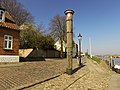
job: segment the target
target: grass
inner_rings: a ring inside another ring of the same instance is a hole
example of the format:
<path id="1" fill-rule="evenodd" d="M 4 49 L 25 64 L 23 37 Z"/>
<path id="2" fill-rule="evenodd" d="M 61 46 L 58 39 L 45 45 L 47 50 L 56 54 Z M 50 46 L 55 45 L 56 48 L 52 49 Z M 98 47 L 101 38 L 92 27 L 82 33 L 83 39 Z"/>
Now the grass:
<path id="1" fill-rule="evenodd" d="M 95 56 L 94 55 L 91 59 L 95 61 L 99 64 L 100 64 L 101 59 Z"/>

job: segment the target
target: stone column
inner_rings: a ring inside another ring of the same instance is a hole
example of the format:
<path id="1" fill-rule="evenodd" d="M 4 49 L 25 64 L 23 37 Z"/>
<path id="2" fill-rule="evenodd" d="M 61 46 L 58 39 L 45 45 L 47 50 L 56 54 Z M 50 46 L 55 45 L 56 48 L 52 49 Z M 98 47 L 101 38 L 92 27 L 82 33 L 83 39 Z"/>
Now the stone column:
<path id="1" fill-rule="evenodd" d="M 74 13 L 74 11 L 72 10 L 67 10 L 64 12 L 66 16 L 66 22 L 67 36 L 67 54 L 68 66 L 66 70 L 66 73 L 70 75 L 72 74 L 72 57 L 73 43 L 72 45 L 73 41 L 73 24 L 72 17 Z"/>

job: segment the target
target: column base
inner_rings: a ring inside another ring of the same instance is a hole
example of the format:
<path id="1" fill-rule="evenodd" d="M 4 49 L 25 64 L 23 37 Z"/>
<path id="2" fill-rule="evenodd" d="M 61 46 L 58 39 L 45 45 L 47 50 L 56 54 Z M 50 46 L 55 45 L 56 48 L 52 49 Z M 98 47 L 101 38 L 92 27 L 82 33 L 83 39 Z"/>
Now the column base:
<path id="1" fill-rule="evenodd" d="M 73 73 L 72 67 L 71 69 L 69 69 L 67 67 L 66 72 L 68 75 L 72 75 Z"/>
<path id="2" fill-rule="evenodd" d="M 81 61 L 81 57 L 79 57 L 79 66 L 83 65 L 82 64 Z"/>

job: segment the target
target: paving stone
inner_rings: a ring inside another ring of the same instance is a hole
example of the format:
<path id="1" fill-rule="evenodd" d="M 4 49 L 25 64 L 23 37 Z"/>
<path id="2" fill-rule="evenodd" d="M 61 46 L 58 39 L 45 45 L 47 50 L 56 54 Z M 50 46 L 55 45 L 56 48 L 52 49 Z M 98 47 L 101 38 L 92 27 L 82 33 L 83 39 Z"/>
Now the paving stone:
<path id="1" fill-rule="evenodd" d="M 23 90 L 107 90 L 108 86 L 108 83 L 110 79 L 111 73 L 107 72 L 104 72 L 105 69 L 101 68 L 101 66 L 99 66 L 99 65 L 95 63 L 95 64 L 90 61 L 87 59 L 86 59 L 87 61 L 85 62 L 87 62 L 85 66 L 77 71 L 77 72 L 70 76 L 66 74 L 63 74 L 58 77 L 53 79 L 46 82 L 44 82 L 40 84 L 38 84 L 32 87 L 26 88 Z"/>
<path id="2" fill-rule="evenodd" d="M 28 85 L 34 84 L 34 83 L 42 81 L 52 77 L 56 75 L 58 75 L 64 73 L 67 67 L 67 60 L 65 59 L 61 59 L 63 60 L 49 60 L 45 61 L 31 62 L 27 62 L 17 63 L 14 65 L 15 64 L 11 64 L 3 65 L 5 64 L 0 64 L 0 90 L 2 90 L 11 89 L 11 90 L 16 88 L 18 89 Z M 77 62 L 77 61 L 73 61 L 74 63 L 75 66 Z"/>
<path id="3" fill-rule="evenodd" d="M 103 68 L 101 68 L 101 66 L 95 63 L 95 64 L 85 58 L 86 62 L 84 67 L 80 68 L 77 72 L 72 75 L 68 75 L 64 73 L 66 69 L 67 65 L 67 61 L 66 59 L 60 60 L 51 60 L 36 62 L 26 62 L 18 64 L 11 66 L 13 65 L 8 66 L 10 65 L 4 66 L 3 64 L 1 68 L 0 66 L 0 90 L 5 90 L 9 89 L 13 90 L 20 89 L 24 87 L 33 85 L 33 86 L 28 88 L 24 88 L 24 90 L 106 90 L 108 86 L 108 83 L 110 79 L 110 72 L 107 70 Z M 57 75 L 61 75 L 60 76 L 45 82 L 40 83 L 40 82 Z M 74 67 L 77 66 L 77 61 L 75 60 L 73 60 L 73 65 Z"/>

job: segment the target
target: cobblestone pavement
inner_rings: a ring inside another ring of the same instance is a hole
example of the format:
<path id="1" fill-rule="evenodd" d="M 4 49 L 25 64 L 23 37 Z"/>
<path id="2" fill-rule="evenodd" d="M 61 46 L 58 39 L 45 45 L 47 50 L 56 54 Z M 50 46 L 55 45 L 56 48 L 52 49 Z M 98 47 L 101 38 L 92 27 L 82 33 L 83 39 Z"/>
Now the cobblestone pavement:
<path id="1" fill-rule="evenodd" d="M 45 80 L 55 76 L 63 74 L 65 72 L 67 65 L 67 60 L 65 59 L 61 60 L 49 60 L 45 61 L 33 62 L 25 62 L 13 64 L 9 64 L 5 65 L 0 64 L 0 90 L 10 90 L 8 89 L 14 90 L 22 88 L 30 85 L 35 85 L 33 84 L 39 83 Z M 74 66 L 77 65 L 76 60 L 74 60 Z"/>
<path id="2" fill-rule="evenodd" d="M 103 66 L 91 61 L 91 60 L 86 59 L 86 63 L 84 64 L 87 65 L 83 67 L 77 71 L 77 72 L 70 76 L 66 74 L 63 74 L 58 77 L 53 79 L 46 82 L 44 82 L 40 84 L 38 84 L 34 86 L 24 89 L 25 90 L 107 90 L 108 88 L 108 84 L 110 79 L 111 73 L 107 68 L 103 67 Z"/>
<path id="3" fill-rule="evenodd" d="M 73 86 L 77 81 L 78 80 L 82 78 L 90 72 L 88 71 L 87 67 L 83 67 L 82 69 L 81 67 L 81 70 L 70 76 L 71 75 L 63 74 L 56 78 L 50 80 L 46 82 L 44 82 L 40 84 L 38 84 L 32 87 L 24 89 L 25 90 L 69 90 L 69 88 Z M 77 89 L 76 90 L 83 90 L 79 88 Z M 75 90 L 76 89 L 71 88 L 71 90 Z"/>
<path id="4" fill-rule="evenodd" d="M 108 86 L 108 83 L 110 79 L 111 73 L 109 70 L 98 64 L 86 58 L 84 58 L 83 61 L 86 62 L 84 67 L 81 68 L 76 72 L 72 75 L 68 75 L 64 73 L 66 71 L 67 61 L 66 59 L 62 60 L 51 60 L 36 62 L 26 62 L 13 64 L 1 65 L 0 63 L 0 90 L 14 90 L 18 89 L 27 90 L 107 90 Z M 77 66 L 77 61 L 75 60 L 73 60 L 73 65 L 74 67 Z M 43 80 L 47 80 L 48 78 L 48 82 Z M 56 78 L 54 78 L 51 77 L 55 77 Z"/>
<path id="5" fill-rule="evenodd" d="M 110 81 L 108 90 L 120 90 L 120 74 L 114 72 L 112 76 Z"/>

